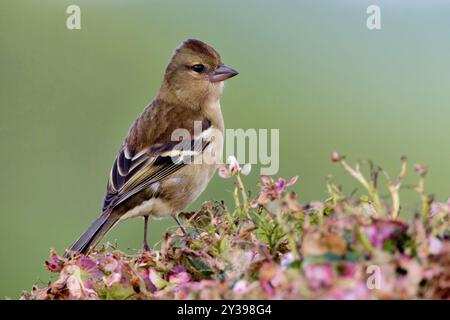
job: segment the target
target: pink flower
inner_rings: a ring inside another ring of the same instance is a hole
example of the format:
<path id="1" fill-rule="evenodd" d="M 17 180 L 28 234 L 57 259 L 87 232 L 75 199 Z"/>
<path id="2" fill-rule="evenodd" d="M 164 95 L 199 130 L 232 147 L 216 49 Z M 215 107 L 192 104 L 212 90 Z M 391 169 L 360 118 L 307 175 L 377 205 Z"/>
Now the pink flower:
<path id="1" fill-rule="evenodd" d="M 285 179 L 281 178 L 275 183 L 275 188 L 279 196 L 280 195 L 284 192 L 286 188 L 293 185 L 297 181 L 298 177 L 299 176 L 295 176 L 292 178 L 287 182 Z"/>
<path id="2" fill-rule="evenodd" d="M 422 176 L 425 176 L 427 174 L 428 170 L 429 169 L 425 166 L 421 164 L 417 164 L 416 163 L 415 168 L 416 173 Z"/>
<path id="3" fill-rule="evenodd" d="M 248 291 L 248 284 L 246 280 L 239 280 L 234 284 L 233 289 L 232 289 L 235 294 L 240 295 L 246 294 Z"/>
<path id="4" fill-rule="evenodd" d="M 185 283 L 189 282 L 191 280 L 190 276 L 185 267 L 181 265 L 177 265 L 170 270 L 168 276 L 169 282 L 178 284 Z"/>
<path id="5" fill-rule="evenodd" d="M 342 288 L 338 287 L 334 288 L 326 295 L 325 299 L 342 300 L 365 300 L 370 299 L 371 296 L 366 284 L 362 282 L 358 282 L 354 287 L 348 288 Z"/>
<path id="6" fill-rule="evenodd" d="M 50 259 L 47 261 L 45 261 L 45 264 L 47 268 L 50 272 L 60 272 L 64 266 L 65 262 L 61 257 L 57 255 L 56 251 L 52 249 L 50 255 Z"/>
<path id="7" fill-rule="evenodd" d="M 429 241 L 429 250 L 431 254 L 436 255 L 442 252 L 443 247 L 443 243 L 437 238 L 433 236 L 430 236 Z"/>
<path id="8" fill-rule="evenodd" d="M 78 266 L 70 265 L 65 268 L 61 273 L 60 281 L 65 282 L 67 288 L 69 292 L 70 299 L 86 300 L 87 299 L 97 299 L 98 296 L 94 289 L 87 285 L 83 282 L 81 274 L 81 270 Z"/>
<path id="9" fill-rule="evenodd" d="M 342 160 L 344 158 L 336 151 L 334 151 L 331 155 L 331 160 L 334 162 L 338 162 Z"/>
<path id="10" fill-rule="evenodd" d="M 237 160 L 234 156 L 229 156 L 227 160 L 227 165 L 222 164 L 217 166 L 219 171 L 219 176 L 225 179 L 227 179 L 234 175 L 240 174 L 247 175 L 251 172 L 251 166 L 250 164 L 246 164 L 241 168 Z"/>
<path id="11" fill-rule="evenodd" d="M 342 276 L 350 278 L 355 278 L 358 272 L 358 264 L 354 262 L 346 262 L 345 265 L 343 272 L 342 271 Z"/>
<path id="12" fill-rule="evenodd" d="M 233 156 L 229 156 L 227 160 L 227 162 L 229 170 L 232 174 L 238 173 L 240 171 L 240 167 L 238 162 L 236 158 Z"/>
<path id="13" fill-rule="evenodd" d="M 104 258 L 101 258 L 99 262 L 103 266 L 103 270 L 107 271 L 108 272 L 114 272 L 119 267 L 119 263 L 112 254 L 106 254 Z"/>
<path id="14" fill-rule="evenodd" d="M 280 270 L 280 266 L 274 263 L 265 262 L 262 266 L 259 271 L 259 283 L 261 288 L 265 293 L 266 295 L 270 297 L 274 295 L 275 293 L 275 289 L 273 284 L 272 283 L 273 280 L 279 272 Z"/>
<path id="15" fill-rule="evenodd" d="M 99 268 L 97 262 L 89 257 L 84 255 L 79 255 L 76 261 L 76 265 L 82 270 L 87 272 L 92 276 L 99 276 L 103 274 L 103 273 Z"/>
<path id="16" fill-rule="evenodd" d="M 104 277 L 103 280 L 107 287 L 111 287 L 116 284 L 120 283 L 120 282 L 122 278 L 121 274 L 116 272 L 112 272 L 109 276 Z"/>
<path id="17" fill-rule="evenodd" d="M 146 286 L 151 293 L 155 293 L 157 290 L 156 286 L 153 284 L 149 276 L 149 269 L 139 268 L 138 271 L 138 275 L 139 275 L 141 279 L 143 279 Z"/>
<path id="18" fill-rule="evenodd" d="M 263 291 L 270 297 L 274 295 L 275 291 L 273 286 L 270 282 L 266 281 L 260 281 L 260 285 Z"/>
<path id="19" fill-rule="evenodd" d="M 371 224 L 364 227 L 364 229 L 369 240 L 374 247 L 378 249 L 382 249 L 386 240 L 397 238 L 407 231 L 408 226 L 402 222 L 394 220 L 381 220 L 373 219 Z"/>
<path id="20" fill-rule="evenodd" d="M 282 268 L 285 269 L 289 267 L 292 262 L 294 262 L 294 256 L 292 252 L 289 252 L 282 255 L 280 263 Z"/>
<path id="21" fill-rule="evenodd" d="M 303 268 L 304 272 L 309 284 L 312 288 L 327 287 L 331 285 L 334 281 L 335 277 L 332 265 L 327 263 L 328 264 L 309 264 Z"/>
<path id="22" fill-rule="evenodd" d="M 269 176 L 261 176 L 263 184 L 260 194 L 257 200 L 257 204 L 264 205 L 269 202 L 280 198 L 283 193 L 287 187 L 292 186 L 297 180 L 299 176 L 295 176 L 288 181 L 280 177 L 275 183 Z"/>
<path id="23" fill-rule="evenodd" d="M 432 202 L 430 208 L 430 216 L 433 217 L 439 214 L 444 213 L 450 213 L 450 197 L 447 202 L 448 203 L 443 203 L 435 201 Z"/>

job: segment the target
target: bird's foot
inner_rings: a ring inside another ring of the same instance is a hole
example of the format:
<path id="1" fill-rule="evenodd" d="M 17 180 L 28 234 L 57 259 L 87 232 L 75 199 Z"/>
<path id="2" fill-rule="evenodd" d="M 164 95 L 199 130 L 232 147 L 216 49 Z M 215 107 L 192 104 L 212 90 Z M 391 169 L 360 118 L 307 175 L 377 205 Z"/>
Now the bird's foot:
<path id="1" fill-rule="evenodd" d="M 149 243 L 144 242 L 142 249 L 143 252 L 150 252 L 150 248 L 148 244 Z"/>

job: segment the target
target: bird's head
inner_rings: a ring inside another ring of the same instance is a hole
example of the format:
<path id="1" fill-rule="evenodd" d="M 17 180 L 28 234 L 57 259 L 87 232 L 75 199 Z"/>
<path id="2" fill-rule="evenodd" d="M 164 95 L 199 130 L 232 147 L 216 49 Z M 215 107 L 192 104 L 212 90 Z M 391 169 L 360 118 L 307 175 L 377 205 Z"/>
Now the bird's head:
<path id="1" fill-rule="evenodd" d="M 194 105 L 200 103 L 206 99 L 218 99 L 222 91 L 223 81 L 237 75 L 237 71 L 223 64 L 223 62 L 218 52 L 207 44 L 199 40 L 189 39 L 182 42 L 180 46 L 175 51 L 167 67 L 164 79 L 162 90 L 166 90 L 165 94 L 173 95 L 178 99 L 184 102 L 192 102 Z"/>

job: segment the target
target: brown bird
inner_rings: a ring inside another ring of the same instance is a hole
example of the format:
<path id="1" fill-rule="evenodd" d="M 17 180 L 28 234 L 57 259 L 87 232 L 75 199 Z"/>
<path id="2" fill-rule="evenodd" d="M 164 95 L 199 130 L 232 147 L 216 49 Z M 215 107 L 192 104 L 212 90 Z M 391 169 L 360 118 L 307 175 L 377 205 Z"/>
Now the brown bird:
<path id="1" fill-rule="evenodd" d="M 132 125 L 121 147 L 111 170 L 103 205 L 102 213 L 71 247 L 67 255 L 71 252 L 87 254 L 91 248 L 95 247 L 105 234 L 120 221 L 132 217 L 144 217 L 144 250 L 148 250 L 147 237 L 147 224 L 149 216 L 160 217 L 174 217 L 179 225 L 178 214 L 188 206 L 203 192 L 213 175 L 222 152 L 224 123 L 219 100 L 223 87 L 223 81 L 239 73 L 224 64 L 218 52 L 204 42 L 188 38 L 174 52 L 168 65 L 159 92 L 154 100 L 144 110 Z"/>

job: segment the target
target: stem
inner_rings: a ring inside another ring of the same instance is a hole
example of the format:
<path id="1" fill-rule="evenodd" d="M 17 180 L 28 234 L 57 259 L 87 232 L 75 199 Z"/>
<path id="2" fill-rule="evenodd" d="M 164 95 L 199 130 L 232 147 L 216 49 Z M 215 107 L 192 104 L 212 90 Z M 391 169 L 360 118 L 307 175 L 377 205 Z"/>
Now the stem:
<path id="1" fill-rule="evenodd" d="M 290 244 L 291 248 L 291 251 L 293 255 L 295 261 L 300 259 L 299 253 L 297 249 L 297 244 L 295 239 L 291 233 L 289 233 L 288 236 L 288 240 Z"/>
<path id="2" fill-rule="evenodd" d="M 333 177 L 329 176 L 327 178 L 327 188 L 330 198 L 329 198 L 332 202 L 334 206 L 342 197 L 339 190 L 333 182 L 332 178 Z"/>
<path id="3" fill-rule="evenodd" d="M 248 205 L 249 207 L 248 199 L 243 182 L 242 181 L 241 177 L 238 172 L 237 177 L 237 185 L 241 193 L 243 205 L 243 207 L 242 209 L 246 217 L 247 215 L 248 217 Z"/>
<path id="4" fill-rule="evenodd" d="M 241 212 L 241 208 L 238 192 L 238 188 L 239 187 L 235 186 L 233 193 L 232 193 L 235 204 L 236 211 L 237 209 L 239 213 L 239 216 Z"/>
<path id="5" fill-rule="evenodd" d="M 358 239 L 364 248 L 372 254 L 375 254 L 376 250 L 369 241 L 364 233 L 361 229 L 361 226 L 357 225 L 356 227 L 356 231 Z"/>
<path id="6" fill-rule="evenodd" d="M 398 217 L 400 210 L 400 199 L 398 191 L 398 189 L 394 187 L 392 191 L 390 187 L 392 197 L 393 205 L 391 216 L 395 219 Z"/>
<path id="7" fill-rule="evenodd" d="M 407 164 L 406 157 L 402 157 L 402 164 L 399 175 L 398 174 L 395 184 L 387 172 L 383 170 L 383 172 L 385 176 L 388 183 L 389 192 L 390 192 L 392 200 L 392 202 L 391 217 L 395 219 L 399 217 L 398 216 L 400 211 L 400 201 L 399 190 L 401 186 L 401 182 L 403 178 L 404 178 L 406 174 Z"/>
<path id="8" fill-rule="evenodd" d="M 355 169 L 354 169 L 345 162 L 345 160 L 341 160 L 340 162 L 344 169 L 349 173 L 357 180 L 359 181 L 368 192 L 371 198 L 376 211 L 379 213 L 382 213 L 382 206 L 376 188 L 375 182 L 369 183 L 364 177 L 359 168 L 358 164 Z"/>
<path id="9" fill-rule="evenodd" d="M 429 201 L 429 197 L 425 192 L 425 188 L 424 183 L 425 185 L 425 179 L 424 175 L 420 175 L 419 182 L 415 189 L 420 195 L 422 204 L 422 219 L 424 222 L 427 218 L 429 213 L 430 208 Z"/>
<path id="10" fill-rule="evenodd" d="M 377 212 L 382 213 L 382 207 L 380 199 L 375 186 L 372 186 L 370 191 L 370 195 L 374 203 L 374 206 Z"/>

